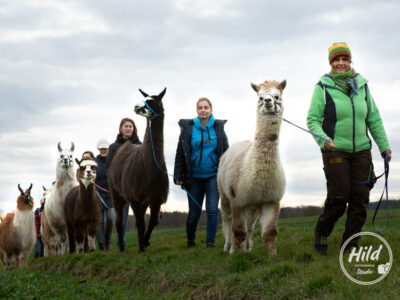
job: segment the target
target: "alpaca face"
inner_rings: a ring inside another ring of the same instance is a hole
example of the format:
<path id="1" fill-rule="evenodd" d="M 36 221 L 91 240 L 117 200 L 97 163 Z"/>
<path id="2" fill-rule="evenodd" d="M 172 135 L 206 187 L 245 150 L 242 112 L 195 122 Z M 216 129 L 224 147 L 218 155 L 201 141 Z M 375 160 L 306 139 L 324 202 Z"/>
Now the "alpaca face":
<path id="1" fill-rule="evenodd" d="M 274 88 L 265 89 L 261 88 L 258 93 L 259 98 L 258 102 L 259 108 L 259 113 L 262 114 L 280 114 L 283 109 L 281 101 L 281 93 L 278 89 Z"/>
<path id="2" fill-rule="evenodd" d="M 164 110 L 163 108 L 162 99 L 165 94 L 166 90 L 166 88 L 158 95 L 150 96 L 141 90 L 139 88 L 139 90 L 145 98 L 144 103 L 142 104 L 137 104 L 134 109 L 135 113 L 139 115 L 143 116 L 149 119 L 153 119 L 163 114 Z"/>
<path id="3" fill-rule="evenodd" d="M 69 149 L 62 149 L 59 141 L 58 145 L 58 149 L 60 153 L 60 157 L 58 159 L 58 165 L 62 167 L 62 168 L 66 168 L 66 169 L 73 166 L 73 157 L 74 145 L 75 144 L 71 143 L 71 148 Z"/>
<path id="4" fill-rule="evenodd" d="M 92 183 L 92 184 L 95 182 L 97 169 L 97 163 L 93 160 L 84 160 L 79 163 L 79 180 L 84 184 L 86 188 Z"/>
<path id="5" fill-rule="evenodd" d="M 282 92 L 286 85 L 286 79 L 281 82 L 271 81 L 266 81 L 258 85 L 251 83 L 252 88 L 257 92 L 258 98 L 258 110 L 259 114 L 263 115 L 272 114 L 282 115 L 283 111 L 282 96 Z"/>
<path id="6" fill-rule="evenodd" d="M 30 210 L 32 209 L 34 205 L 33 198 L 32 199 L 30 192 L 31 194 L 32 183 L 30 186 L 27 190 L 23 191 L 19 184 L 18 183 L 18 188 L 21 194 L 18 198 L 17 201 L 17 205 L 18 209 L 22 210 L 26 210 L 26 209 Z"/>

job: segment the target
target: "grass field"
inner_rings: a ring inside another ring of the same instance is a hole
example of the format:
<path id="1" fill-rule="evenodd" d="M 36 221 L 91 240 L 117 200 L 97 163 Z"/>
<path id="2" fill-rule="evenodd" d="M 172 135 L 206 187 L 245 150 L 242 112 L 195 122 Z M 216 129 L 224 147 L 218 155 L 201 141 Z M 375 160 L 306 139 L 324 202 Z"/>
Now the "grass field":
<path id="1" fill-rule="evenodd" d="M 247 253 L 242 252 L 229 255 L 223 252 L 224 237 L 219 229 L 215 250 L 205 248 L 205 228 L 199 228 L 195 248 L 186 249 L 185 228 L 156 229 L 153 233 L 150 246 L 143 255 L 137 253 L 137 231 L 129 231 L 127 237 L 127 253 L 120 253 L 115 244 L 115 236 L 113 236 L 113 249 L 108 252 L 97 252 L 89 254 L 77 254 L 50 258 L 30 259 L 26 267 L 0 271 L 0 299 L 196 299 L 384 299 L 400 299 L 400 269 L 399 265 L 400 249 L 400 210 L 392 210 L 389 227 L 381 234 L 392 247 L 394 261 L 391 271 L 381 282 L 370 286 L 363 286 L 352 282 L 342 273 L 339 263 L 341 235 L 344 229 L 344 220 L 340 219 L 329 240 L 329 256 L 321 256 L 313 250 L 313 229 L 317 217 L 279 219 L 278 252 L 277 257 L 269 257 L 261 240 L 259 227 L 255 232 L 253 252 Z M 372 231 L 370 214 L 363 231 Z M 381 224 L 386 219 L 380 219 Z"/>

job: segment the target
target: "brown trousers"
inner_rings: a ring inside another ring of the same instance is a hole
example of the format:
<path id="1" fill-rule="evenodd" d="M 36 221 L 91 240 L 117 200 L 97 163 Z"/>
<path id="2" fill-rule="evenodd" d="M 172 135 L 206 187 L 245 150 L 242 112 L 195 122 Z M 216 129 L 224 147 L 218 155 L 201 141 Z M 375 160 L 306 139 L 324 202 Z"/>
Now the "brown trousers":
<path id="1" fill-rule="evenodd" d="M 318 235 L 325 236 L 330 235 L 337 220 L 344 214 L 347 204 L 347 218 L 345 226 L 345 230 L 342 240 L 342 244 L 352 235 L 360 232 L 365 222 L 367 214 L 367 208 L 369 201 L 369 193 L 373 186 L 373 183 L 358 184 L 357 182 L 364 181 L 375 176 L 373 170 L 372 158 L 370 149 L 354 153 L 341 152 L 342 156 L 337 152 L 323 152 L 322 155 L 325 175 L 327 183 L 327 196 L 322 214 L 318 219 L 315 230 Z M 355 245 L 358 239 L 351 243 Z M 346 161 L 344 165 L 342 155 Z"/>

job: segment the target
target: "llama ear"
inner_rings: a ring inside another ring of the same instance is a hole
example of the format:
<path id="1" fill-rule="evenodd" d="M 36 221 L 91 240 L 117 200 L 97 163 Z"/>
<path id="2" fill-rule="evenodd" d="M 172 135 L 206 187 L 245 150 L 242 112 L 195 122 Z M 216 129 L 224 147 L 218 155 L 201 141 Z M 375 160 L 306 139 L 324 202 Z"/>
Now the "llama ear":
<path id="1" fill-rule="evenodd" d="M 146 98 L 150 96 L 149 95 L 141 90 L 142 89 L 139 89 L 140 93 Z"/>
<path id="2" fill-rule="evenodd" d="M 71 146 L 70 151 L 73 152 L 74 150 L 74 144 L 75 143 L 71 142 Z"/>
<path id="3" fill-rule="evenodd" d="M 278 84 L 277 87 L 281 92 L 283 91 L 286 86 L 286 80 L 284 80 Z"/>
<path id="4" fill-rule="evenodd" d="M 28 187 L 29 193 L 31 191 L 33 184 L 31 182 L 29 189 Z"/>
<path id="5" fill-rule="evenodd" d="M 254 91 L 258 92 L 259 90 L 259 88 L 256 84 L 252 83 L 251 82 L 251 87 L 252 87 Z"/>
<path id="6" fill-rule="evenodd" d="M 46 186 L 42 186 L 43 190 L 46 191 L 48 190 L 44 187 Z"/>
<path id="7" fill-rule="evenodd" d="M 18 188 L 21 193 L 21 195 L 24 195 L 24 192 L 20 186 L 20 184 L 18 184 Z"/>
<path id="8" fill-rule="evenodd" d="M 61 144 L 62 143 L 58 142 L 58 147 L 57 145 L 59 152 L 62 152 Z"/>
<path id="9" fill-rule="evenodd" d="M 75 159 L 76 162 L 79 166 L 80 162 L 76 157 Z"/>
<path id="10" fill-rule="evenodd" d="M 162 100 L 162 99 L 164 96 L 166 92 L 166 86 L 163 91 L 158 95 L 158 99 L 161 100 Z"/>

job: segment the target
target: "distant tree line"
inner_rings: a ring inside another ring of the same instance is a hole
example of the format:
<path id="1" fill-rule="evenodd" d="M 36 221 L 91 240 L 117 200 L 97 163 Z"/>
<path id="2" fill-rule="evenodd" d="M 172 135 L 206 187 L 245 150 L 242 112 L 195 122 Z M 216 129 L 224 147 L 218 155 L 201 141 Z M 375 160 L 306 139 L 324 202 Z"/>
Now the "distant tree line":
<path id="1" fill-rule="evenodd" d="M 283 219 L 284 218 L 302 217 L 313 216 L 319 216 L 322 212 L 323 208 L 319 206 L 300 206 L 298 207 L 284 207 L 280 210 L 280 214 L 279 218 Z M 181 212 L 175 211 L 173 212 L 163 212 L 162 215 L 159 226 L 166 227 L 184 226 L 186 224 L 187 212 Z M 400 199 L 393 200 L 389 200 L 388 203 L 389 209 L 400 209 Z M 135 228 L 135 218 L 133 215 L 129 215 L 128 222 L 128 229 Z M 205 211 L 203 211 L 200 218 L 199 222 L 199 226 L 205 226 L 207 220 Z M 368 210 L 374 210 L 379 202 L 371 202 L 368 207 Z M 386 200 L 380 204 L 380 209 L 386 209 Z M 146 218 L 146 222 L 148 222 L 149 215 L 147 213 Z"/>

